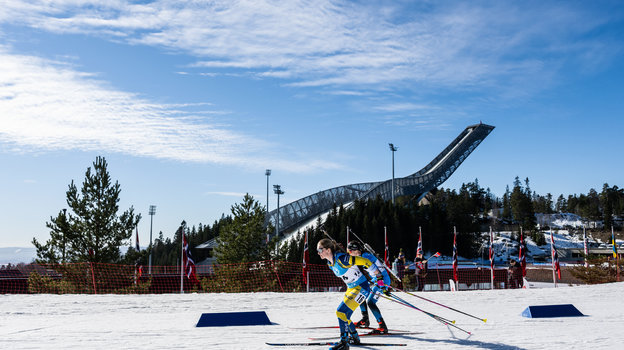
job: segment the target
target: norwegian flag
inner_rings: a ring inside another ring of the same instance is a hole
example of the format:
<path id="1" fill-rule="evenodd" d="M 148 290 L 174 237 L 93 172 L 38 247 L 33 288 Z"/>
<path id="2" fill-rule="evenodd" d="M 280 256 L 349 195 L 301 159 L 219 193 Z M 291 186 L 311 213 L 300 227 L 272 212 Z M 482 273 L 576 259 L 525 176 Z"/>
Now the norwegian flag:
<path id="1" fill-rule="evenodd" d="M 456 240 L 457 236 L 457 232 L 454 226 L 454 234 L 453 253 L 453 273 L 454 279 L 457 283 L 458 279 L 458 274 L 457 270 L 458 266 L 457 247 Z"/>
<path id="2" fill-rule="evenodd" d="M 587 237 L 585 229 L 585 227 L 583 227 L 583 233 L 584 247 L 585 263 L 585 267 L 587 268 L 589 267 L 588 256 L 589 255 Z"/>
<path id="3" fill-rule="evenodd" d="M 558 279 L 561 279 L 561 273 L 558 255 L 555 245 L 552 230 L 551 233 L 551 249 L 552 263 L 552 267 L 557 273 Z"/>
<path id="4" fill-rule="evenodd" d="M 305 238 L 303 252 L 302 272 L 303 276 L 303 283 L 307 285 L 307 272 L 309 260 L 308 239 L 308 233 L 306 230 L 305 234 Z"/>
<path id="5" fill-rule="evenodd" d="M 523 232 L 521 227 L 520 245 L 519 250 L 519 258 L 522 274 L 523 277 L 527 276 L 526 275 L 526 261 L 524 245 Z"/>
<path id="6" fill-rule="evenodd" d="M 387 236 L 387 232 L 384 230 L 385 245 L 384 258 L 384 263 L 386 266 L 390 266 L 389 257 L 389 248 Z"/>
<path id="7" fill-rule="evenodd" d="M 422 234 L 420 226 L 419 228 L 419 239 L 417 247 L 417 251 L 416 253 L 417 255 L 420 254 L 422 255 L 423 254 L 422 245 Z"/>
<path id="8" fill-rule="evenodd" d="M 187 276 L 192 282 L 199 283 L 196 274 L 196 268 L 194 262 L 192 258 L 187 239 L 186 234 L 182 233 L 183 243 L 183 256 L 184 270 Z"/>
<path id="9" fill-rule="evenodd" d="M 494 269 L 494 263 L 493 240 L 493 232 L 490 226 L 490 241 L 489 254 L 489 258 L 492 272 Z"/>

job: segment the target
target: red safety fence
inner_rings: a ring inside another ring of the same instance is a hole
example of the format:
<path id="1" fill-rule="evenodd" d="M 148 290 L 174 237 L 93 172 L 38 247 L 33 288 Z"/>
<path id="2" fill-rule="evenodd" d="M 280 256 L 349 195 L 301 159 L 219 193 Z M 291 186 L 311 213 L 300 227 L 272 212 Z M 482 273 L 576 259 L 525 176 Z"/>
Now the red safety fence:
<path id="1" fill-rule="evenodd" d="M 308 275 L 304 276 L 302 272 L 302 264 L 279 261 L 261 261 L 249 263 L 197 266 L 197 282 L 181 275 L 179 266 L 152 266 L 150 275 L 147 265 L 140 269 L 131 265 L 84 263 L 53 265 L 29 264 L 10 269 L 0 270 L 0 294 L 36 293 L 71 294 L 144 294 L 192 292 L 218 293 L 223 292 L 282 292 L 335 291 L 344 290 L 345 286 L 341 279 L 337 278 L 326 265 L 318 265 L 308 264 Z M 491 272 L 489 268 L 470 267 L 458 269 L 459 290 L 491 288 Z M 442 266 L 438 268 L 430 269 L 424 280 L 425 285 L 424 290 L 450 290 L 449 281 L 453 276 L 451 267 Z M 402 283 L 393 280 L 393 285 L 405 290 L 415 290 L 416 280 L 413 270 L 407 270 L 402 277 Z M 507 288 L 507 269 L 495 269 L 494 278 L 495 288 Z M 304 282 L 309 279 L 309 286 Z"/>

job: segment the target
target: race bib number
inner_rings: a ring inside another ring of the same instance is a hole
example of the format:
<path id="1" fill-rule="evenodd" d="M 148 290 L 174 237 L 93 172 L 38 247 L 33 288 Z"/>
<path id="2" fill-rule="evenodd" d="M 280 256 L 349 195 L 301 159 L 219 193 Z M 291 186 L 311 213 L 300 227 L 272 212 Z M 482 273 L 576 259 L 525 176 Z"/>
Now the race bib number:
<path id="1" fill-rule="evenodd" d="M 363 303 L 366 299 L 366 296 L 361 293 L 359 293 L 355 296 L 354 300 L 359 304 Z"/>
<path id="2" fill-rule="evenodd" d="M 372 296 L 375 301 L 377 301 L 378 300 L 380 296 L 381 290 L 378 289 L 380 288 L 376 288 L 371 292 L 373 292 L 373 296 Z"/>

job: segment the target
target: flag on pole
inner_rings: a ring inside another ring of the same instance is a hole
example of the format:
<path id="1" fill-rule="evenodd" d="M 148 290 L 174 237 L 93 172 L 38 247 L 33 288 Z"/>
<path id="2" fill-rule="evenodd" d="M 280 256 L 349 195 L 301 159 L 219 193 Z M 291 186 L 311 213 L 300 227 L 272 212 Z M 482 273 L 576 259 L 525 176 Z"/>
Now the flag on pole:
<path id="1" fill-rule="evenodd" d="M 619 257 L 617 251 L 617 246 L 616 241 L 614 235 L 614 229 L 612 225 L 612 237 L 613 251 L 613 255 L 616 261 L 615 260 L 616 265 L 616 269 L 617 277 L 616 281 L 619 282 L 620 282 L 620 278 Z"/>
<path id="2" fill-rule="evenodd" d="M 385 249 L 384 254 L 384 262 L 387 267 L 391 266 L 389 260 L 389 246 L 387 236 L 386 228 L 384 226 Z"/>
<path id="3" fill-rule="evenodd" d="M 305 234 L 305 238 L 303 252 L 302 272 L 303 274 L 303 283 L 307 285 L 307 271 L 309 260 L 308 239 L 308 231 L 306 231 Z"/>
<path id="4" fill-rule="evenodd" d="M 138 259 L 135 264 L 135 267 L 136 271 L 135 272 L 136 276 L 135 285 L 141 276 L 143 271 L 143 267 L 141 263 L 140 265 L 140 259 Z M 136 227 L 136 241 L 135 243 L 137 252 L 141 251 L 140 250 L 139 239 L 138 231 L 138 227 Z"/>
<path id="5" fill-rule="evenodd" d="M 583 233 L 584 247 L 585 263 L 585 267 L 587 268 L 589 267 L 588 256 L 589 255 L 587 237 L 585 227 L 583 227 Z"/>
<path id="6" fill-rule="evenodd" d="M 189 246 L 186 235 L 183 231 L 182 233 L 183 241 L 183 262 L 184 270 L 186 275 L 192 282 L 199 283 L 196 274 L 196 269 L 193 258 L 192 258 Z"/>
<path id="7" fill-rule="evenodd" d="M 617 252 L 617 247 L 614 235 L 614 230 L 612 225 L 612 237 L 613 253 L 613 257 L 616 258 L 618 257 Z"/>
<path id="8" fill-rule="evenodd" d="M 139 251 L 140 251 L 139 238 L 138 231 L 138 227 L 136 227 L 136 250 Z"/>
<path id="9" fill-rule="evenodd" d="M 457 247 L 456 240 L 457 236 L 457 232 L 455 226 L 454 228 L 454 234 L 453 253 L 453 273 L 454 279 L 457 283 L 458 281 L 458 274 L 457 270 L 458 266 Z"/>
<path id="10" fill-rule="evenodd" d="M 490 229 L 490 242 L 489 253 L 489 257 L 491 269 L 493 272 L 494 268 L 494 260 L 493 241 L 493 232 L 491 226 Z"/>
<path id="11" fill-rule="evenodd" d="M 520 229 L 521 233 L 520 237 L 519 258 L 522 274 L 523 277 L 527 276 L 526 275 L 526 263 L 525 250 L 522 226 Z"/>
<path id="12" fill-rule="evenodd" d="M 416 253 L 417 255 L 420 254 L 422 255 L 423 254 L 422 245 L 422 236 L 421 227 L 419 227 L 419 239 L 417 247 L 417 251 Z"/>
<path id="13" fill-rule="evenodd" d="M 560 266 L 558 258 L 558 254 L 555 246 L 552 229 L 550 233 L 551 235 L 551 247 L 552 267 L 554 271 L 556 271 L 558 279 L 561 279 L 561 273 Z"/>
<path id="14" fill-rule="evenodd" d="M 493 237 L 493 233 L 491 225 L 490 227 L 490 240 L 489 253 L 490 267 L 491 289 L 494 289 L 495 286 L 494 281 L 494 264 Z"/>

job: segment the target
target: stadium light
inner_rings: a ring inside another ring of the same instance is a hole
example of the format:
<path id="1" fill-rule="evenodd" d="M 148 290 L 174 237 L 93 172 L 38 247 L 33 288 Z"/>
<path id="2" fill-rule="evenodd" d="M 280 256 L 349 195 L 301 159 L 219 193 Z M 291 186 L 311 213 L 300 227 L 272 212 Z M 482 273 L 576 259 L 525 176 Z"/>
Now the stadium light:
<path id="1" fill-rule="evenodd" d="M 149 214 L 151 218 L 150 221 L 150 240 L 149 251 L 150 249 L 149 258 L 149 267 L 148 272 L 151 276 L 152 270 L 152 236 L 153 216 L 155 215 L 156 211 L 156 206 L 154 205 L 150 205 L 148 214 Z"/>
<path id="2" fill-rule="evenodd" d="M 271 169 L 266 169 L 265 174 L 267 178 L 267 188 L 266 192 L 267 194 L 266 207 L 266 212 L 268 216 L 269 210 L 269 178 L 271 174 Z"/>
<path id="3" fill-rule="evenodd" d="M 281 190 L 281 186 L 279 185 L 273 185 L 275 195 L 276 193 L 277 195 L 277 210 L 276 229 L 276 236 L 280 235 L 279 234 L 279 227 L 280 213 L 279 209 L 280 209 L 279 201 L 280 195 L 284 194 L 285 192 Z"/>
<path id="4" fill-rule="evenodd" d="M 392 144 L 394 143 L 389 143 L 389 146 L 392 153 L 392 183 L 391 193 L 392 203 L 394 206 L 395 202 L 395 198 L 394 191 L 395 193 L 394 178 L 395 180 L 394 171 L 394 152 L 395 152 L 399 149 Z"/>

